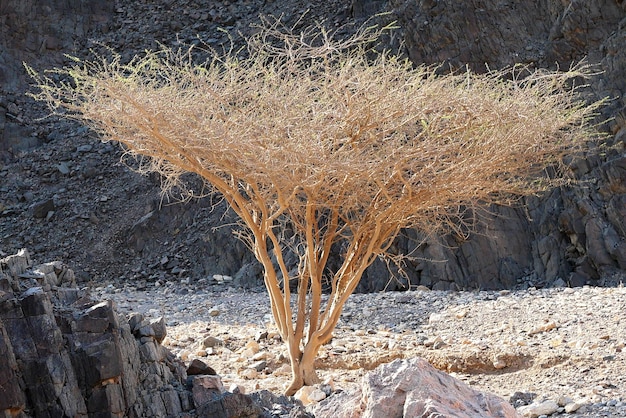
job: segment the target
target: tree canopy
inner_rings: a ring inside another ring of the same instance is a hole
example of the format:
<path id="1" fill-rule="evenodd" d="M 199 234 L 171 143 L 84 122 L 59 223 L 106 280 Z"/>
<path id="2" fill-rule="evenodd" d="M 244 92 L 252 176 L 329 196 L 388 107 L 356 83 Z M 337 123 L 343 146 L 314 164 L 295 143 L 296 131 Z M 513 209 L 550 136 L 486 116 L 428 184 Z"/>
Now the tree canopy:
<path id="1" fill-rule="evenodd" d="M 312 363 L 320 346 L 331 338 L 345 300 L 353 292 L 364 270 L 379 256 L 384 254 L 402 227 L 414 227 L 430 232 L 441 225 L 458 223 L 460 207 L 509 202 L 516 197 L 535 193 L 564 182 L 563 156 L 577 154 L 599 135 L 590 122 L 601 102 L 583 102 L 576 84 L 590 73 L 583 66 L 563 72 L 530 71 L 522 66 L 488 73 L 438 74 L 437 68 L 416 65 L 387 53 L 368 49 L 376 34 L 364 30 L 346 41 L 336 41 L 324 31 L 313 37 L 280 32 L 268 27 L 251 39 L 244 59 L 231 50 L 199 64 L 193 60 L 193 51 L 152 51 L 125 64 L 117 57 L 88 61 L 76 60 L 73 66 L 55 70 L 54 75 L 31 72 L 40 89 L 35 97 L 47 101 L 53 110 L 92 126 L 104 139 L 123 143 L 130 152 L 151 157 L 152 168 L 174 181 L 184 172 L 195 172 L 225 198 L 247 228 L 247 241 L 264 268 L 264 276 L 278 330 L 288 344 L 295 379 L 288 393 L 317 380 Z M 341 265 L 336 271 L 326 272 L 331 248 L 341 248 Z M 294 251 L 300 259 L 295 272 L 284 262 L 286 251 Z M 331 296 L 323 307 L 321 280 L 331 281 Z M 291 300 L 290 280 L 298 282 L 297 300 Z M 298 240 L 286 239 L 286 227 Z"/>

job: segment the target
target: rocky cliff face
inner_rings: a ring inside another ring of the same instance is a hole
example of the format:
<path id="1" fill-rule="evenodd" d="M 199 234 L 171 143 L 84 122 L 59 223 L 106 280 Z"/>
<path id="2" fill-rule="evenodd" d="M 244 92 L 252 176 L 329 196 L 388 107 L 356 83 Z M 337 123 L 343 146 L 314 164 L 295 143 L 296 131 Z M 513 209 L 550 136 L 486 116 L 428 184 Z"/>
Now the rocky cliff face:
<path id="1" fill-rule="evenodd" d="M 594 150 L 585 158 L 572 162 L 572 170 L 582 183 L 525 200 L 515 208 L 492 207 L 470 235 L 424 238 L 416 231 L 407 231 L 397 242 L 392 251 L 413 256 L 405 270 L 407 277 L 389 280 L 388 266 L 377 261 L 366 273 L 358 291 L 397 290 L 419 285 L 440 289 L 485 289 L 555 285 L 610 284 L 619 281 L 626 267 L 626 173 L 624 103 L 626 59 L 626 3 L 610 0 L 596 2 L 548 0 L 521 2 L 482 0 L 469 3 L 452 1 L 358 0 L 264 2 L 260 0 L 238 0 L 210 3 L 192 0 L 144 2 L 52 1 L 41 2 L 8 0 L 0 4 L 0 77 L 3 86 L 0 95 L 0 234 L 4 251 L 33 248 L 34 256 L 60 258 L 73 263 L 81 280 L 133 280 L 147 284 L 160 280 L 209 280 L 216 274 L 233 275 L 236 284 L 260 285 L 260 269 L 250 253 L 232 236 L 232 218 L 223 216 L 223 208 L 210 199 L 170 206 L 158 196 L 158 180 L 138 177 L 118 166 L 119 151 L 95 142 L 86 130 L 64 121 L 36 121 L 43 111 L 24 97 L 22 59 L 41 67 L 62 63 L 64 52 L 84 54 L 97 40 L 129 56 L 159 44 L 194 43 L 200 38 L 216 48 L 227 44 L 228 36 L 217 28 L 227 27 L 237 43 L 260 14 L 284 15 L 291 24 L 310 7 L 303 24 L 324 18 L 333 26 L 355 23 L 379 11 L 389 11 L 401 28 L 389 41 L 405 40 L 407 55 L 416 63 L 441 64 L 442 70 L 470 68 L 478 72 L 519 63 L 532 67 L 565 68 L 585 58 L 603 71 L 590 81 L 589 94 L 614 98 L 603 112 L 611 148 Z"/>
<path id="2" fill-rule="evenodd" d="M 0 5 L 0 63 L 4 64 L 0 70 L 0 82 L 4 88 L 15 88 L 19 78 L 23 73 L 20 68 L 22 60 L 30 61 L 39 58 L 53 61 L 59 59 L 50 51 L 61 51 L 65 53 L 72 53 L 84 45 L 88 34 L 98 31 L 105 30 L 112 16 L 113 2 L 105 2 L 94 0 L 83 1 L 79 0 L 47 0 L 43 1 L 25 0 L 23 1 L 3 1 Z"/>
<path id="3" fill-rule="evenodd" d="M 20 105 L 23 101 L 22 95 L 25 87 L 26 78 L 22 63 L 27 62 L 33 65 L 39 61 L 55 65 L 63 64 L 63 54 L 74 54 L 85 45 L 88 35 L 108 30 L 108 24 L 112 17 L 113 3 L 94 0 L 83 1 L 79 0 L 49 0 L 43 1 L 25 0 L 23 1 L 3 1 L 0 5 L 0 153 L 7 150 L 20 151 L 40 145 L 42 141 L 33 134 L 33 128 L 27 125 Z"/>
<path id="4" fill-rule="evenodd" d="M 6 416 L 71 417 L 90 416 L 178 416 L 194 408 L 190 391 L 185 388 L 185 369 L 160 343 L 166 335 L 163 321 L 142 322 L 142 318 L 135 316 L 130 321 L 116 312 L 111 301 L 97 302 L 89 299 L 85 293 L 77 288 L 72 270 L 58 262 L 33 266 L 28 253 L 24 251 L 0 260 L 0 413 Z"/>
<path id="5" fill-rule="evenodd" d="M 601 284 L 610 276 L 621 277 L 626 266 L 626 198 L 625 194 L 626 172 L 624 105 L 626 58 L 626 3 L 612 0 L 595 2 L 546 0 L 534 2 L 515 2 L 484 0 L 476 2 L 391 0 L 390 4 L 404 33 L 408 54 L 416 64 L 441 65 L 442 71 L 469 68 L 477 72 L 520 64 L 535 68 L 568 68 L 584 59 L 602 72 L 590 80 L 590 94 L 613 99 L 604 110 L 604 118 L 618 117 L 603 127 L 615 135 L 606 142 L 616 147 L 610 151 L 596 150 L 583 159 L 571 163 L 572 170 L 581 183 L 538 198 L 525 199 L 519 208 L 489 208 L 494 216 L 488 215 L 469 238 L 451 236 L 430 240 L 417 247 L 408 240 L 400 240 L 400 250 L 415 255 L 418 261 L 410 271 L 411 281 L 441 289 L 513 287 L 522 283 L 535 286 Z"/>
<path id="6" fill-rule="evenodd" d="M 27 251 L 23 250 L 16 254 L 0 259 L 0 416 L 17 418 L 98 417 L 156 417 L 183 418 L 206 417 L 224 418 L 281 417 L 306 418 L 310 417 L 297 401 L 263 391 L 250 394 L 227 392 L 215 370 L 197 359 L 187 367 L 161 344 L 167 334 L 164 317 L 148 320 L 138 313 L 132 313 L 127 317 L 119 313 L 111 300 L 99 302 L 91 299 L 85 290 L 77 289 L 73 271 L 59 261 L 34 265 Z M 287 414 L 268 412 L 277 406 Z"/>

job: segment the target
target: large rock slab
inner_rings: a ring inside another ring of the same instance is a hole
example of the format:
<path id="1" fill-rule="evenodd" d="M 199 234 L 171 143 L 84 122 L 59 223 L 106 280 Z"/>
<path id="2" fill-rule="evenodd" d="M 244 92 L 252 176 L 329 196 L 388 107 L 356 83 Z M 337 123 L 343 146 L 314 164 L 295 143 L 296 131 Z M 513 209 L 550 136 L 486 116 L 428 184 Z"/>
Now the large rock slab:
<path id="1" fill-rule="evenodd" d="M 365 376 L 358 390 L 334 395 L 317 405 L 314 411 L 315 416 L 332 416 L 336 418 L 413 418 L 443 416 L 462 418 L 490 417 L 511 418 L 519 416 L 513 407 L 504 400 L 494 395 L 477 391 L 457 379 L 436 369 L 423 359 L 416 358 L 408 360 L 399 360 L 380 366 Z"/>

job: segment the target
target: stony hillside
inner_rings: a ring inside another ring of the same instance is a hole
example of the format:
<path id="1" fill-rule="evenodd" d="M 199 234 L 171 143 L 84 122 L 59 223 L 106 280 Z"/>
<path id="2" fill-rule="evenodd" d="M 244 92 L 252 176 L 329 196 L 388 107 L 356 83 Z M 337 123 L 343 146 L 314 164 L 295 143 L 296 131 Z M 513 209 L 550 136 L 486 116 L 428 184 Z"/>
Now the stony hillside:
<path id="1" fill-rule="evenodd" d="M 0 4 L 0 230 L 0 257 L 27 246 L 37 260 L 61 259 L 76 270 L 79 282 L 132 282 L 142 286 L 170 280 L 211 282 L 215 274 L 232 276 L 238 286 L 259 284 L 259 269 L 248 250 L 232 236 L 233 221 L 218 202 L 209 198 L 179 204 L 176 196 L 160 196 L 159 178 L 142 176 L 132 171 L 136 163 L 127 159 L 116 145 L 99 143 L 85 128 L 54 118 L 43 118 L 47 111 L 23 95 L 28 88 L 21 62 L 26 61 L 39 70 L 65 63 L 64 53 L 88 57 L 90 48 L 110 47 L 129 57 L 148 48 L 205 43 L 215 47 L 239 45 L 262 15 L 282 16 L 283 23 L 297 27 L 320 21 L 332 28 L 340 28 L 340 35 L 378 12 L 391 12 L 377 19 L 397 21 L 399 29 L 384 41 L 393 49 L 406 54 L 417 63 L 442 64 L 442 70 L 469 67 L 477 71 L 520 63 L 535 67 L 566 67 L 586 57 L 603 72 L 590 82 L 589 94 L 614 97 L 602 116 L 611 135 L 607 143 L 615 148 L 594 151 L 585 159 L 572 162 L 573 171 L 584 183 L 525 201 L 526 205 L 515 208 L 490 208 L 494 215 L 483 221 L 469 237 L 448 236 L 424 241 L 417 231 L 407 231 L 393 249 L 416 257 L 408 267 L 409 280 L 391 280 L 383 262 L 371 266 L 359 290 L 404 289 L 421 285 L 436 289 L 486 289 L 617 284 L 623 277 L 626 266 L 626 134 L 622 96 L 626 90 L 622 74 L 626 66 L 626 11 L 624 5 L 613 0 L 594 2 L 549 0 L 525 3 L 484 0 L 470 3 L 449 1 L 361 0 L 306 1 L 228 0 L 213 2 L 197 0 L 170 0 L 121 2 L 6 0 Z"/>

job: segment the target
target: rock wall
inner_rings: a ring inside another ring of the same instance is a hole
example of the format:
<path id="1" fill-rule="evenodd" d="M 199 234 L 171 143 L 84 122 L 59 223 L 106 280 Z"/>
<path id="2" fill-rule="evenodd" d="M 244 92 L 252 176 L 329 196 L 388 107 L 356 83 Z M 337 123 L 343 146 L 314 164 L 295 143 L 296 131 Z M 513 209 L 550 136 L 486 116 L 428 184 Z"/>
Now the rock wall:
<path id="1" fill-rule="evenodd" d="M 27 251 L 0 260 L 0 416 L 23 417 L 85 417 L 89 416 L 148 417 L 182 416 L 195 407 L 190 392 L 185 386 L 185 369 L 160 343 L 166 335 L 163 319 L 150 322 L 136 315 L 129 320 L 117 313 L 110 301 L 97 303 L 76 287 L 73 271 L 58 262 L 33 266 Z"/>
<path id="2" fill-rule="evenodd" d="M 389 5 L 399 22 L 411 60 L 418 64 L 440 64 L 442 71 L 470 68 L 475 71 L 501 68 L 519 63 L 535 68 L 568 68 L 584 59 L 602 72 L 590 80 L 591 92 L 598 97 L 609 97 L 613 99 L 602 112 L 606 119 L 614 118 L 605 127 L 612 134 L 605 145 L 614 148 L 593 150 L 586 158 L 572 162 L 571 168 L 581 183 L 537 198 L 527 198 L 516 208 L 488 207 L 492 215 L 486 216 L 469 237 L 448 236 L 424 239 L 412 231 L 398 241 L 397 251 L 415 257 L 406 270 L 409 280 L 388 283 L 393 289 L 419 284 L 438 289 L 491 289 L 524 286 L 614 284 L 624 277 L 626 266 L 626 169 L 626 126 L 624 106 L 626 59 L 626 2 L 605 0 L 595 2 L 544 0 L 533 2 L 482 0 L 471 2 L 390 0 Z M 387 283 L 381 278 L 386 267 L 379 263 L 369 270 L 360 290 L 378 290 Z"/>
<path id="3" fill-rule="evenodd" d="M 437 289 L 488 289 L 550 285 L 615 284 L 623 276 L 626 263 L 625 168 L 626 114 L 623 97 L 626 85 L 626 2 L 602 0 L 596 2 L 549 0 L 522 2 L 487 0 L 457 2 L 450 0 L 348 0 L 321 4 L 315 11 L 328 14 L 336 26 L 363 19 L 386 8 L 397 21 L 409 57 L 416 63 L 441 64 L 441 70 L 470 68 L 477 71 L 520 63 L 533 67 L 565 68 L 585 58 L 602 72 L 591 80 L 590 94 L 614 98 L 603 111 L 611 135 L 606 144 L 614 148 L 597 150 L 571 165 L 582 184 L 525 200 L 516 208 L 492 207 L 470 236 L 423 237 L 416 231 L 407 231 L 396 243 L 392 251 L 412 256 L 405 268 L 406 278 L 390 279 L 389 267 L 380 260 L 368 269 L 357 291 L 397 290 L 423 285 Z M 127 2 L 113 7 L 113 2 L 48 0 L 39 2 L 10 0 L 0 3 L 0 176 L 23 178 L 20 190 L 14 191 L 13 180 L 0 184 L 3 194 L 27 201 L 30 193 L 44 194 L 41 186 L 28 190 L 28 183 L 39 184 L 29 176 L 41 173 L 49 155 L 29 166 L 27 157 L 19 167 L 2 168 L 4 157 L 46 142 L 60 143 L 62 137 L 85 135 L 76 128 L 42 127 L 28 121 L 36 116 L 32 104 L 26 104 L 20 88 L 21 61 L 27 59 L 57 65 L 63 52 L 79 51 L 89 37 L 133 55 L 158 42 L 169 44 L 179 37 L 189 43 L 199 35 L 218 45 L 217 28 L 227 24 L 245 29 L 260 13 L 281 11 L 278 2 L 232 1 L 223 4 L 189 1 L 179 10 L 170 2 Z M 125 275 L 129 263 L 141 279 L 182 278 L 187 271 L 194 280 L 220 274 L 232 275 L 240 285 L 261 285 L 260 268 L 250 252 L 232 235 L 232 220 L 221 208 L 209 213 L 215 203 L 209 200 L 170 206 L 144 200 L 159 193 L 154 190 L 132 200 L 113 190 L 99 193 L 123 196 L 108 203 L 131 221 L 107 220 L 108 236 L 80 225 L 82 233 L 98 237 L 98 246 L 109 248 L 109 252 L 90 246 L 81 264 L 93 274 L 106 264 L 109 275 L 117 264 Z M 62 163 L 57 181 L 61 189 L 86 189 L 95 184 L 92 168 L 88 177 L 64 180 Z M 0 202 L 0 207 L 13 205 L 3 219 L 15 223 L 17 230 L 28 228 L 18 215 L 20 203 Z M 60 230 L 73 231 L 72 217 L 59 207 L 54 219 Z M 25 239 L 33 233 L 16 234 L 22 242 L 6 244 L 13 248 L 32 247 Z M 67 162 L 77 167 L 94 165 L 74 155 Z M 305 3 L 292 0 L 282 5 L 301 6 Z M 167 241 L 172 249 L 164 255 L 163 243 Z M 151 206 L 139 214 L 139 205 Z M 88 204 L 76 201 L 76 207 Z"/>
<path id="4" fill-rule="evenodd" d="M 23 60 L 30 61 L 34 59 L 57 60 L 62 59 L 57 55 L 47 55 L 53 51 L 62 51 L 69 54 L 85 45 L 87 34 L 95 30 L 106 31 L 108 23 L 112 17 L 114 2 L 106 2 L 95 0 L 45 0 L 41 1 L 29 0 L 14 1 L 10 0 L 0 3 L 0 65 L 0 82 L 5 88 L 10 88 L 18 82 L 18 74 L 24 74 L 20 71 L 15 70 L 20 67 Z"/>
<path id="5" fill-rule="evenodd" d="M 591 82 L 590 95 L 614 98 L 603 110 L 610 136 L 605 145 L 613 148 L 593 151 L 585 158 L 571 163 L 572 171 L 582 182 L 578 185 L 553 191 L 543 196 L 523 199 L 517 207 L 486 207 L 473 232 L 463 236 L 424 237 L 417 231 L 405 231 L 392 248 L 392 252 L 411 255 L 404 269 L 405 277 L 390 278 L 389 267 L 384 261 L 377 261 L 367 270 L 357 291 L 400 290 L 421 285 L 437 289 L 495 289 L 521 287 L 604 285 L 617 284 L 623 277 L 626 264 L 625 165 L 626 122 L 623 97 L 626 92 L 626 2 L 604 0 L 597 2 L 546 0 L 527 2 L 480 0 L 475 2 L 391 0 L 387 2 L 352 1 L 352 11 L 355 18 L 386 7 L 398 21 L 408 55 L 417 64 L 440 64 L 442 71 L 470 68 L 475 71 L 501 68 L 519 63 L 534 68 L 567 68 L 585 59 L 601 71 Z M 233 249 L 227 237 L 223 235 L 206 247 L 211 259 L 235 261 L 228 274 L 236 275 L 238 271 L 255 271 L 252 257 Z M 145 222 L 144 230 L 154 230 L 162 220 Z M 249 273 L 242 282 L 248 284 L 255 282 Z M 174 209 L 185 214 L 187 208 Z M 204 266 L 204 270 L 210 272 L 210 266 Z"/>
<path id="6" fill-rule="evenodd" d="M 26 80 L 22 64 L 26 62 L 34 66 L 41 62 L 54 65 L 61 65 L 64 61 L 63 54 L 73 54 L 84 46 L 89 33 L 107 31 L 113 12 L 114 2 L 93 0 L 10 0 L 0 2 L 0 153 L 7 150 L 20 151 L 39 145 L 40 141 L 32 135 L 33 132 L 22 112 L 21 106 L 24 101 L 22 94 Z"/>

